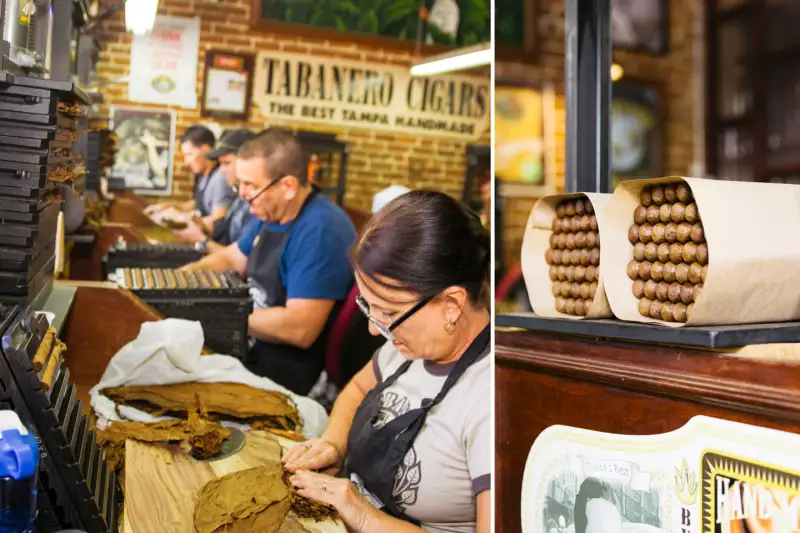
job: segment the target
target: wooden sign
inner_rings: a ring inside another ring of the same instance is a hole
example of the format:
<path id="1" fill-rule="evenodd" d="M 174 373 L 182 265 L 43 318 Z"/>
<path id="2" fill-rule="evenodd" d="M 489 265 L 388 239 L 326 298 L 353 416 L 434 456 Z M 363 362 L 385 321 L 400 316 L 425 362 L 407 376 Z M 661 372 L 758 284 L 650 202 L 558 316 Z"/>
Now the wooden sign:
<path id="1" fill-rule="evenodd" d="M 477 141 L 488 132 L 491 109 L 490 78 L 486 76 L 446 75 L 427 77 L 412 77 L 409 68 L 362 61 L 349 61 L 309 55 L 282 53 L 278 51 L 261 51 L 256 60 L 253 99 L 267 119 L 274 118 L 348 128 L 356 128 L 408 134 L 414 136 L 434 136 L 466 141 Z"/>
<path id="2" fill-rule="evenodd" d="M 252 76 L 253 64 L 254 59 L 252 55 L 211 50 L 206 53 L 205 70 L 201 111 L 201 116 L 244 121 L 248 120 L 253 80 Z"/>

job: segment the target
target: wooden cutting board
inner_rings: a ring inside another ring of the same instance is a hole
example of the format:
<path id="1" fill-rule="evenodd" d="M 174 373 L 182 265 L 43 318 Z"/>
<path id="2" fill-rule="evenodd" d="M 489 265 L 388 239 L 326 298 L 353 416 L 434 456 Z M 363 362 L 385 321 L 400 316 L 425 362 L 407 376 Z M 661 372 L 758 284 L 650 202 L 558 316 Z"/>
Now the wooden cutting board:
<path id="1" fill-rule="evenodd" d="M 209 462 L 196 461 L 173 445 L 154 445 L 128 440 L 126 444 L 125 475 L 124 485 L 125 503 L 123 533 L 194 533 L 193 515 L 197 491 L 211 480 L 239 471 L 279 461 L 282 448 L 286 448 L 296 443 L 259 431 L 251 431 L 246 434 L 246 440 L 242 449 L 232 456 Z M 311 519 L 301 520 L 291 513 L 278 533 L 346 533 L 346 529 L 341 522 L 328 520 L 318 523 Z"/>

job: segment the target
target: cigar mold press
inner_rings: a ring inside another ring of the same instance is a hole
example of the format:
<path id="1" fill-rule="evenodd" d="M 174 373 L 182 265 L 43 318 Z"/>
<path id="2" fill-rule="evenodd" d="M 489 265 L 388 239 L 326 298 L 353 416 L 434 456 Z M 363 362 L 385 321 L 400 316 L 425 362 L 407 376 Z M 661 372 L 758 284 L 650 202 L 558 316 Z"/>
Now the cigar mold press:
<path id="1" fill-rule="evenodd" d="M 166 317 L 199 321 L 203 328 L 206 346 L 217 352 L 244 360 L 248 352 L 248 318 L 254 308 L 248 285 L 236 272 L 230 271 L 222 274 L 211 271 L 189 271 L 155 268 L 120 268 L 109 276 L 110 280 L 129 290 Z"/>
<path id="2" fill-rule="evenodd" d="M 0 178 L 0 303 L 9 304 L 33 305 L 35 309 L 46 300 L 52 286 L 55 264 L 55 244 L 60 205 L 57 183 L 75 179 L 81 175 L 79 164 L 72 154 L 72 147 L 79 133 L 76 130 L 76 117 L 83 113 L 81 105 L 89 105 L 90 99 L 72 83 L 0 74 Z"/>
<path id="3" fill-rule="evenodd" d="M 205 255 L 202 249 L 198 246 L 191 244 L 131 244 L 121 240 L 109 249 L 103 260 L 106 277 L 117 270 L 123 268 L 176 268 L 199 260 Z"/>
<path id="4" fill-rule="evenodd" d="M 63 363 L 63 356 L 67 348 L 55 335 L 55 329 L 49 327 L 46 317 L 35 313 L 29 308 L 14 306 L 4 309 L 0 319 L 0 330 L 2 334 L 2 356 L 0 360 L 0 381 L 14 409 L 28 429 L 34 433 L 40 444 L 39 501 L 39 516 L 37 523 L 39 533 L 54 533 L 67 528 L 76 528 L 91 533 L 117 532 L 122 496 L 116 474 L 102 455 L 82 401 L 77 399 L 77 388 L 71 383 L 70 372 Z"/>

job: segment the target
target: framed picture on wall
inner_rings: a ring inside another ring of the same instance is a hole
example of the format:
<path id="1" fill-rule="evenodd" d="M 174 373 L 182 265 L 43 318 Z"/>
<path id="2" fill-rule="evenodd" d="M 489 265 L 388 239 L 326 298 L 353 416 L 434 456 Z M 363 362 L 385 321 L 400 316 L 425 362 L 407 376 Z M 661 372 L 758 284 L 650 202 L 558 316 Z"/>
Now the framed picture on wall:
<path id="1" fill-rule="evenodd" d="M 213 50 L 209 50 L 206 54 L 206 58 L 201 111 L 201 116 L 246 121 L 249 115 L 253 78 L 254 56 L 249 54 L 243 54 Z"/>
<path id="2" fill-rule="evenodd" d="M 652 85 L 627 81 L 613 83 L 612 88 L 612 105 L 611 128 L 612 154 L 611 160 L 612 174 L 612 190 L 621 181 L 629 179 L 658 177 L 663 175 L 663 124 L 659 93 Z"/>
<path id="3" fill-rule="evenodd" d="M 669 21 L 667 0 L 612 0 L 611 27 L 612 42 L 614 47 L 654 54 L 665 54 L 668 50 Z"/>
<path id="4" fill-rule="evenodd" d="M 112 106 L 110 110 L 110 127 L 118 137 L 119 143 L 115 161 L 110 173 L 110 177 L 124 179 L 126 189 L 133 189 L 138 195 L 167 196 L 172 193 L 173 169 L 173 162 L 175 151 L 176 123 L 176 112 L 168 109 L 154 109 Z"/>

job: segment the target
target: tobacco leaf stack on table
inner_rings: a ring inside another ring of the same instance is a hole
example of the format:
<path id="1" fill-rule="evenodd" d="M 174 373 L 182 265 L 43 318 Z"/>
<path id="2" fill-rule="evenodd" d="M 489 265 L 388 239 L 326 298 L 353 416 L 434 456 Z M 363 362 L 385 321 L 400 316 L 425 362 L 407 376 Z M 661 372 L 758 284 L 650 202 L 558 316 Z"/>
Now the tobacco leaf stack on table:
<path id="1" fill-rule="evenodd" d="M 556 311 L 570 315 L 584 316 L 588 313 L 596 293 L 600 276 L 600 242 L 597 219 L 591 201 L 588 198 L 564 201 L 557 206 L 550 239 L 550 246 L 544 254 L 548 265 L 553 295 L 556 300 Z"/>
<path id="2" fill-rule="evenodd" d="M 708 268 L 709 254 L 701 218 L 690 188 L 684 183 L 646 187 L 640 194 L 640 204 L 633 213 L 633 224 L 629 229 L 628 237 L 633 247 L 633 258 L 628 264 L 628 277 L 633 281 L 632 292 L 639 302 L 638 309 L 642 316 L 672 322 L 685 322 L 690 319 L 695 304 L 701 295 Z"/>

